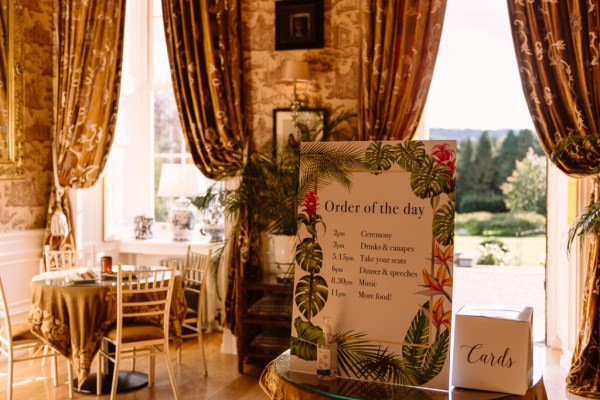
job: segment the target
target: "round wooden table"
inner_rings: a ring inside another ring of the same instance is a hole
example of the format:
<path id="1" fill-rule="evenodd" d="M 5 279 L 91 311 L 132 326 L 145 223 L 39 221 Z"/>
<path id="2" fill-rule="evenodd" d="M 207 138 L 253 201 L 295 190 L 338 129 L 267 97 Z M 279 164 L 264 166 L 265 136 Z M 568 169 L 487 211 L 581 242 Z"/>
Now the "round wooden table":
<path id="1" fill-rule="evenodd" d="M 351 379 L 341 378 L 327 381 L 319 379 L 316 374 L 310 374 L 289 370 L 289 363 L 290 355 L 289 350 L 280 355 L 266 367 L 260 379 L 260 384 L 266 394 L 272 399 L 295 400 L 350 399 L 435 400 L 476 400 L 509 399 L 548 400 L 543 382 L 541 370 L 535 370 L 532 386 L 524 396 L 480 391 L 457 388 L 453 388 L 449 391 L 434 390 L 414 387 Z"/>
<path id="2" fill-rule="evenodd" d="M 115 323 L 117 314 L 116 283 L 114 279 L 97 279 L 74 281 L 70 278 L 75 274 L 85 272 L 91 268 L 84 267 L 67 270 L 48 272 L 37 275 L 31 280 L 32 299 L 29 317 L 33 333 L 69 360 L 75 372 L 76 381 L 74 385 L 75 391 L 96 394 L 96 373 L 90 374 L 91 364 L 102 342 L 102 337 L 111 325 Z M 170 314 L 171 334 L 177 347 L 181 344 L 182 323 L 187 307 L 180 276 L 176 275 Z M 118 393 L 137 389 L 147 384 L 147 374 L 135 371 L 130 372 L 120 371 Z M 103 381 L 102 392 L 110 393 L 112 369 L 108 366 L 106 375 L 100 377 Z M 99 278 L 100 268 L 92 268 Z"/>

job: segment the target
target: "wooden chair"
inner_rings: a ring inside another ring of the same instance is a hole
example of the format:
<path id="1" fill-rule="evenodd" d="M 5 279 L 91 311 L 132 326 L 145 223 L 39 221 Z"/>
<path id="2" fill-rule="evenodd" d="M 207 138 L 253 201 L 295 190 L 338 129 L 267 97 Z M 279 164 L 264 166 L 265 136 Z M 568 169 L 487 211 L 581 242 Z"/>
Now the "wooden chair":
<path id="1" fill-rule="evenodd" d="M 42 272 L 53 271 L 86 266 L 90 268 L 95 267 L 96 261 L 95 245 L 82 250 L 51 250 L 49 245 L 44 245 L 44 262 L 45 268 Z"/>
<path id="2" fill-rule="evenodd" d="M 7 375 L 7 399 L 12 400 L 13 372 L 13 367 L 16 362 L 28 361 L 48 357 L 52 358 L 51 371 L 54 386 L 58 385 L 57 376 L 57 361 L 55 352 L 46 353 L 41 351 L 45 344 L 31 332 L 31 325 L 26 323 L 11 325 L 8 307 L 1 279 L 0 277 L 0 353 L 7 357 L 8 361 L 7 366 L 8 370 Z M 71 380 L 69 380 L 69 393 L 72 398 L 72 387 Z"/>
<path id="3" fill-rule="evenodd" d="M 184 292 L 188 306 L 182 326 L 184 331 L 182 337 L 184 338 L 197 337 L 202 356 L 204 368 L 204 375 L 207 376 L 207 362 L 206 360 L 202 326 L 202 311 L 206 294 L 206 285 L 209 267 L 211 262 L 212 251 L 210 250 L 206 253 L 201 253 L 193 251 L 188 245 L 187 252 L 182 274 L 183 276 L 183 286 Z M 181 364 L 181 347 L 177 349 L 177 361 Z"/>
<path id="4" fill-rule="evenodd" d="M 98 359 L 98 372 L 102 373 L 102 358 L 106 358 L 114 362 L 114 372 L 110 399 L 115 400 L 118 381 L 118 372 L 122 360 L 150 355 L 150 368 L 148 382 L 148 386 L 152 387 L 154 383 L 155 357 L 156 352 L 163 353 L 175 399 L 179 399 L 179 394 L 169 354 L 169 318 L 175 271 L 175 267 L 163 268 L 156 268 L 145 270 L 126 271 L 118 264 L 117 283 L 117 318 L 116 325 L 109 329 L 102 340 L 115 346 L 115 353 L 110 353 L 104 349 L 108 346 L 101 346 Z M 101 380 L 98 379 L 97 393 L 101 394 Z"/>

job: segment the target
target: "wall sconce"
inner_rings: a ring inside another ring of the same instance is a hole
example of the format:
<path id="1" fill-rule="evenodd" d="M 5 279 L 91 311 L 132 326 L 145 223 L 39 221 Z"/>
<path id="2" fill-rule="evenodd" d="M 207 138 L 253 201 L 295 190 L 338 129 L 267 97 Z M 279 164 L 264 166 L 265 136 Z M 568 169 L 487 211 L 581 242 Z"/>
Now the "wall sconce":
<path id="1" fill-rule="evenodd" d="M 293 82 L 293 92 L 291 104 L 291 109 L 295 111 L 307 106 L 306 101 L 300 98 L 297 93 L 297 82 L 305 82 L 310 80 L 310 72 L 308 62 L 304 61 L 284 60 L 282 67 L 281 81 L 286 82 Z"/>
<path id="2" fill-rule="evenodd" d="M 176 199 L 169 213 L 168 218 L 172 225 L 173 241 L 188 241 L 192 238 L 196 221 L 196 208 L 190 204 L 191 200 L 187 197 L 193 197 L 197 196 L 204 191 L 202 175 L 196 166 L 192 164 L 163 164 L 159 183 L 158 196 L 165 197 L 175 197 Z"/>

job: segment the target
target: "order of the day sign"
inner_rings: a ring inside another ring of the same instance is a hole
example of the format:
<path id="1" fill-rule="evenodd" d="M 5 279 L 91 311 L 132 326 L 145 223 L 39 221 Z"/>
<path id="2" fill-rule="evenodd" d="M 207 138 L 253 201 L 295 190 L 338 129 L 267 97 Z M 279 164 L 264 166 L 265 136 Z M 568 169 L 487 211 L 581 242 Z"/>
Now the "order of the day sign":
<path id="1" fill-rule="evenodd" d="M 449 350 L 451 313 L 454 234 L 456 142 L 452 141 L 391 141 L 387 142 L 319 142 L 301 143 L 301 157 L 298 220 L 298 239 L 296 250 L 290 369 L 312 373 L 316 372 L 316 344 L 322 336 L 323 317 L 328 317 L 338 346 L 338 374 L 345 377 L 443 389 L 448 389 Z"/>

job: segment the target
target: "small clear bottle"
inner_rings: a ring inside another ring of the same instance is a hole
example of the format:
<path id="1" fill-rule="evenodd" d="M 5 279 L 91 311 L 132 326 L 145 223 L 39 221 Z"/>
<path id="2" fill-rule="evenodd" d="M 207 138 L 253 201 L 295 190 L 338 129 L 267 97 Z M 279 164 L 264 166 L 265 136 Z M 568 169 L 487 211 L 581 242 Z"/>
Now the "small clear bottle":
<path id="1" fill-rule="evenodd" d="M 329 324 L 330 317 L 324 317 L 323 336 L 319 341 L 317 345 L 317 374 L 320 379 L 335 379 L 337 376 L 337 344 L 331 333 L 331 327 Z"/>

